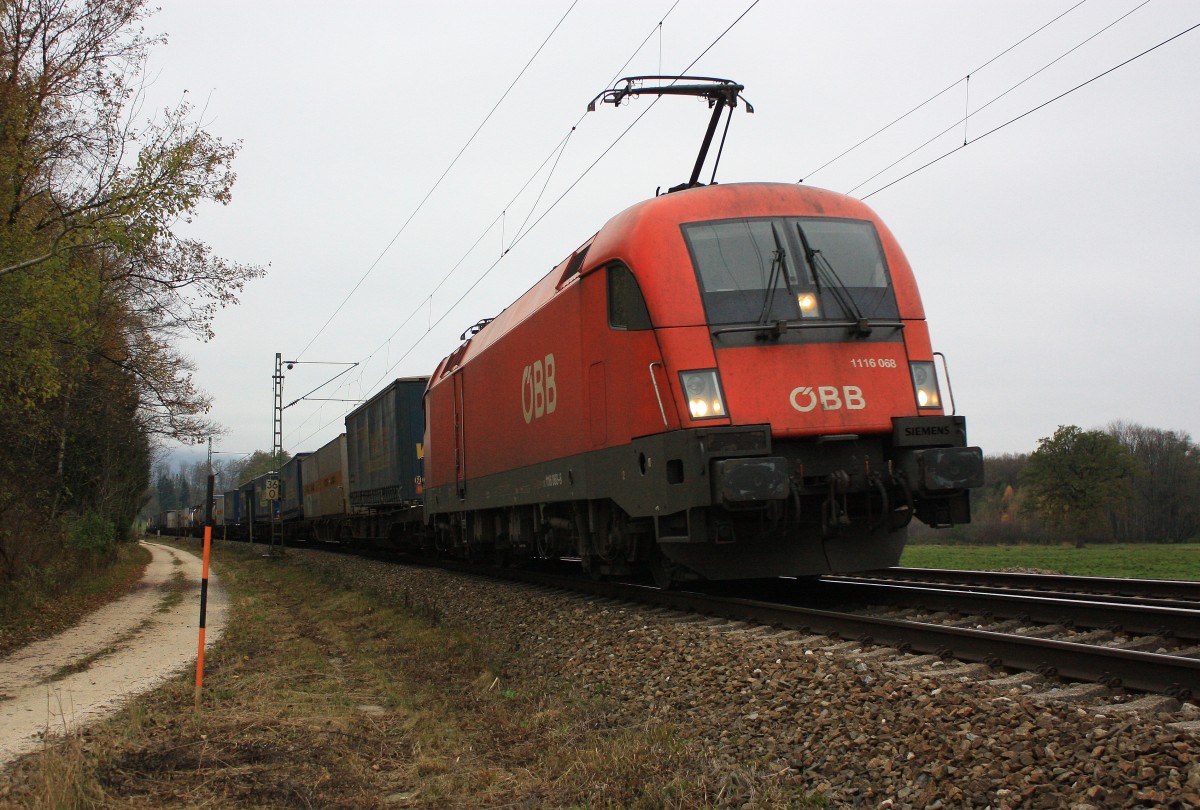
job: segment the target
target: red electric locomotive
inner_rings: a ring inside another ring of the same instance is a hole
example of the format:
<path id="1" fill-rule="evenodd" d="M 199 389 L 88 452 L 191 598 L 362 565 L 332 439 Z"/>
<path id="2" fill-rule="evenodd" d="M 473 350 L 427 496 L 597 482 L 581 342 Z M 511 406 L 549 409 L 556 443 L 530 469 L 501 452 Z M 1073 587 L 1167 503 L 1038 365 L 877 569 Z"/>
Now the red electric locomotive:
<path id="1" fill-rule="evenodd" d="M 426 390 L 425 515 L 442 547 L 470 555 L 578 556 L 594 574 L 621 574 L 646 565 L 661 583 L 697 578 L 723 579 L 854 571 L 896 565 L 913 516 L 934 527 L 969 522 L 969 488 L 982 484 L 982 453 L 967 444 L 964 417 L 945 413 L 919 293 L 909 265 L 891 233 L 865 204 L 836 193 L 792 184 L 699 185 L 696 180 L 708 139 L 690 183 L 624 211 L 439 365 Z M 734 105 L 741 87 L 727 83 L 723 103 Z"/>
<path id="2" fill-rule="evenodd" d="M 623 211 L 540 282 L 441 363 L 426 390 L 425 511 L 444 543 L 474 551 L 581 557 L 597 573 L 619 573 L 645 562 L 664 580 L 743 578 L 861 570 L 897 564 L 912 516 L 936 527 L 969 521 L 968 488 L 982 484 L 982 452 L 966 445 L 965 419 L 944 412 L 921 301 L 909 264 L 888 229 L 865 204 L 835 193 L 796 185 L 742 184 L 694 188 L 658 197 Z"/>

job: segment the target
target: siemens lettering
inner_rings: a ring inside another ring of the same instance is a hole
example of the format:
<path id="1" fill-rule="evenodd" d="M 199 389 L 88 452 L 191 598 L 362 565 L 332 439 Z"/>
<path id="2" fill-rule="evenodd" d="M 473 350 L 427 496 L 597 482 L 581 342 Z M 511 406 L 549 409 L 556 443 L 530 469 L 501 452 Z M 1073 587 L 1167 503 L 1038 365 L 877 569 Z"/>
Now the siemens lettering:
<path id="1" fill-rule="evenodd" d="M 908 437 L 931 436 L 950 436 L 954 433 L 949 426 L 941 425 L 931 425 L 927 426 L 906 427 L 903 434 Z"/>

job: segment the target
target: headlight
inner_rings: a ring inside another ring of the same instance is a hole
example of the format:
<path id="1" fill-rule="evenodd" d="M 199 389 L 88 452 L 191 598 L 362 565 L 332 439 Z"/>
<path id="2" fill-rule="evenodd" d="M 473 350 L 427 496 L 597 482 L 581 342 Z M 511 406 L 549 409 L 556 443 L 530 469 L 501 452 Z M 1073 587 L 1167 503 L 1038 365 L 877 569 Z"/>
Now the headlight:
<path id="1" fill-rule="evenodd" d="M 680 379 L 688 401 L 689 413 L 693 419 L 702 419 L 723 418 L 727 416 L 717 371 L 712 369 L 709 370 L 680 372 Z"/>
<path id="2" fill-rule="evenodd" d="M 910 362 L 910 367 L 917 404 L 920 409 L 940 409 L 941 405 L 936 373 L 934 363 L 930 361 Z"/>
<path id="3" fill-rule="evenodd" d="M 811 292 L 803 292 L 797 295 L 797 301 L 800 312 L 802 318 L 815 318 L 820 317 L 820 310 L 818 300 L 815 294 Z"/>

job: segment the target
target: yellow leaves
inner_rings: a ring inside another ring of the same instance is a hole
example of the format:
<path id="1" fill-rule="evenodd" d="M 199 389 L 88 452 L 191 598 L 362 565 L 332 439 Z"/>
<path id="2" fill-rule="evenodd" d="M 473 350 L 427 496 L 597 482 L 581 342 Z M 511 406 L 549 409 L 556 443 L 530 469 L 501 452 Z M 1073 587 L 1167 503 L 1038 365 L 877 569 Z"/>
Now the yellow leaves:
<path id="1" fill-rule="evenodd" d="M 9 338 L 0 349 L 0 405 L 9 400 L 27 411 L 59 395 L 76 375 L 98 361 L 118 368 L 141 400 L 147 431 L 181 435 L 212 430 L 200 416 L 210 408 L 210 399 L 191 384 L 191 365 L 168 346 L 181 331 L 208 339 L 216 310 L 234 303 L 245 282 L 264 274 L 264 269 L 215 257 L 207 245 L 182 238 L 172 230 L 207 200 L 227 203 L 236 177 L 231 167 L 241 142 L 227 143 L 203 129 L 192 106 L 185 100 L 135 130 L 129 126 L 129 108 L 149 47 L 159 40 L 145 38 L 138 24 L 146 13 L 144 0 L 111 0 L 102 4 L 73 0 L 51 4 L 11 0 L 0 20 L 0 73 L 19 78 L 0 87 L 0 270 L 39 259 L 38 263 L 0 276 L 0 336 Z"/>

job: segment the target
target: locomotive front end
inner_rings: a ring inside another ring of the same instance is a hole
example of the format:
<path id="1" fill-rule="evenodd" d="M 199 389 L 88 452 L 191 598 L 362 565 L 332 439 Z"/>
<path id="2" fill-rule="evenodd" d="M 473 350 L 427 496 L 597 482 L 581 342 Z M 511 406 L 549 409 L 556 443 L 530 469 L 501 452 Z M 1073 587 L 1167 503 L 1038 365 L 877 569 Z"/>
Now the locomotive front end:
<path id="1" fill-rule="evenodd" d="M 982 452 L 967 443 L 965 419 L 947 410 L 915 281 L 896 242 L 868 208 L 848 198 L 805 190 L 782 206 L 729 204 L 727 211 L 752 213 L 682 222 L 679 226 L 703 311 L 703 326 L 677 328 L 666 346 L 689 347 L 666 360 L 669 367 L 702 361 L 706 367 L 677 367 L 681 428 L 691 433 L 707 468 L 709 508 L 689 514 L 686 542 L 663 542 L 664 554 L 681 568 L 714 578 L 766 575 L 769 560 L 778 572 L 804 574 L 859 570 L 896 564 L 913 517 L 935 528 L 970 522 L 969 489 L 983 484 Z"/>

